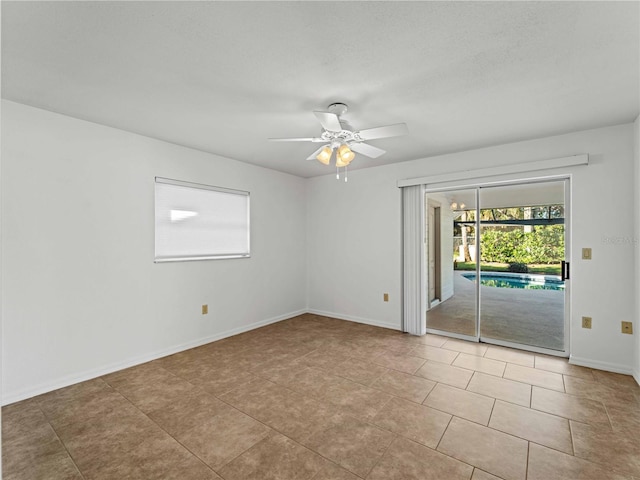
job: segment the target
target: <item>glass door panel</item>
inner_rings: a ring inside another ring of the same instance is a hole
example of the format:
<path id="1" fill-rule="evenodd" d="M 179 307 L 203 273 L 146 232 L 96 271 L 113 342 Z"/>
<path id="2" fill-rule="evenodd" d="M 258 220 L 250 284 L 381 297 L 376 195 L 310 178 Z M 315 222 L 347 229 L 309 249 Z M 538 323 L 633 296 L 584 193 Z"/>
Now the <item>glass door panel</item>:
<path id="1" fill-rule="evenodd" d="M 561 272 L 565 254 L 565 180 L 525 184 L 488 187 L 480 187 L 479 193 L 480 240 L 480 307 L 479 311 L 480 337 L 482 341 L 524 345 L 565 352 L 565 283 Z"/>
<path id="2" fill-rule="evenodd" d="M 476 283 L 470 277 L 476 276 L 476 250 L 477 188 L 466 189 L 427 193 L 425 201 L 426 225 L 425 253 L 427 296 L 426 326 L 430 333 L 446 333 L 463 338 L 478 340 L 477 322 L 478 302 Z"/>

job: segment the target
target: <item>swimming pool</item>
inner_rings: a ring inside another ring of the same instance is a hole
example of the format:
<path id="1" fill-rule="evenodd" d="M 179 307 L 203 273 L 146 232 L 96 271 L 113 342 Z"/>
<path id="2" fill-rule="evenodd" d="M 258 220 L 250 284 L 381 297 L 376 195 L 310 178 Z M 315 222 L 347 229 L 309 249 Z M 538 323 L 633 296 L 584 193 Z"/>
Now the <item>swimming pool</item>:
<path id="1" fill-rule="evenodd" d="M 480 280 L 480 285 L 502 288 L 514 288 L 538 290 L 564 290 L 564 282 L 558 278 L 543 275 L 509 274 L 501 274 L 503 275 L 482 273 Z M 461 275 L 471 281 L 476 281 L 476 273 L 470 273 L 468 274 Z"/>

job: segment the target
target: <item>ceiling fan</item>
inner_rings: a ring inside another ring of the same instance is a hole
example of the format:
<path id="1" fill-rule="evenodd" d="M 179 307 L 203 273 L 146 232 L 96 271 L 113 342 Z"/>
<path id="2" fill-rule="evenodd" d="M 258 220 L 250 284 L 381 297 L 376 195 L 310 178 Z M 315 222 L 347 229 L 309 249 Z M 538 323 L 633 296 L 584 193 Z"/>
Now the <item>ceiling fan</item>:
<path id="1" fill-rule="evenodd" d="M 390 137 L 406 135 L 408 131 L 406 124 L 402 123 L 356 131 L 348 122 L 341 118 L 348 110 L 348 106 L 343 103 L 333 103 L 328 106 L 327 111 L 313 111 L 323 128 L 323 131 L 319 137 L 289 138 L 270 138 L 269 141 L 279 141 L 283 142 L 296 141 L 305 141 L 324 144 L 310 155 L 307 160 L 315 159 L 326 165 L 330 163 L 334 150 L 336 151 L 336 167 L 346 167 L 353 159 L 356 152 L 371 158 L 376 158 L 387 152 L 379 148 L 365 143 L 363 141 Z"/>

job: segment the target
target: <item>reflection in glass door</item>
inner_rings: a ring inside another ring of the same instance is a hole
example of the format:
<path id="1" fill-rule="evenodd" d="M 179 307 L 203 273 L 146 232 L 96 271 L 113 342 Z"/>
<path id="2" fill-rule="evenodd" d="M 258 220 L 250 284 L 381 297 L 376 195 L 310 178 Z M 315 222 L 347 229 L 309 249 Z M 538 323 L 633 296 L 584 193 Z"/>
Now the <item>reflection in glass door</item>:
<path id="1" fill-rule="evenodd" d="M 428 193 L 426 197 L 426 231 L 427 237 L 425 258 L 427 258 L 427 306 L 426 319 L 428 331 L 435 333 L 449 333 L 457 337 L 478 340 L 477 317 L 477 286 L 460 275 L 464 271 L 475 273 L 476 245 L 476 223 L 477 188 L 470 189 Z M 434 291 L 433 284 L 438 286 L 438 295 Z"/>
<path id="2" fill-rule="evenodd" d="M 557 180 L 428 192 L 426 196 L 426 234 L 427 304 L 426 321 L 427 331 L 472 340 L 550 352 L 568 352 L 566 302 L 569 286 L 565 278 L 565 261 L 568 257 L 566 223 L 568 218 L 566 196 L 568 180 Z"/>

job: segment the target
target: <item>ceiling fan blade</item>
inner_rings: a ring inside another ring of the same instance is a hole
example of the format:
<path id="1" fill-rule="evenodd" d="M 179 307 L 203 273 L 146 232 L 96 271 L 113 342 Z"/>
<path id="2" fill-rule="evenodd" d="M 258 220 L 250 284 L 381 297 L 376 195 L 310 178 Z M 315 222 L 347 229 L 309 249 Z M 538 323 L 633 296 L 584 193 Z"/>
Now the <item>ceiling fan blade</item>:
<path id="1" fill-rule="evenodd" d="M 318 154 L 322 151 L 325 146 L 322 146 L 319 148 L 306 159 L 307 160 L 315 160 Z"/>
<path id="2" fill-rule="evenodd" d="M 359 153 L 371 158 L 376 158 L 386 153 L 386 151 L 368 144 L 362 143 L 353 143 L 348 146 L 353 151 Z"/>
<path id="3" fill-rule="evenodd" d="M 313 113 L 317 118 L 325 130 L 336 132 L 341 132 L 342 128 L 337 115 L 329 112 L 314 111 Z"/>
<path id="4" fill-rule="evenodd" d="M 408 134 L 408 130 L 405 123 L 395 124 L 386 126 L 378 127 L 362 130 L 358 133 L 360 137 L 364 140 L 368 140 L 398 136 L 400 136 Z"/>
<path id="5" fill-rule="evenodd" d="M 308 137 L 304 138 L 271 138 L 267 139 L 268 141 L 281 142 L 294 142 L 298 141 L 319 142 L 325 142 L 327 141 L 323 139 L 318 137 Z"/>

